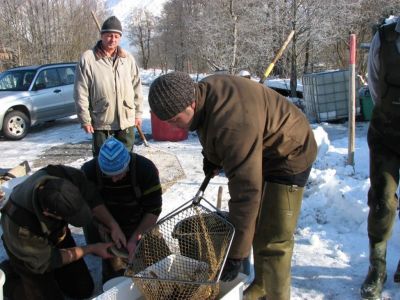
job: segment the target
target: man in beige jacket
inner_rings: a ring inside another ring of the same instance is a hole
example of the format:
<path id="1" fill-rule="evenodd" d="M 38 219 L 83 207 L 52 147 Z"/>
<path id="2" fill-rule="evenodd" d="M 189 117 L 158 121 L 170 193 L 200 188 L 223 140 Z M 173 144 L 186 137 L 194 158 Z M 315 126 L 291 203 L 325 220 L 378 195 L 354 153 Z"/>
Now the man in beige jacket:
<path id="1" fill-rule="evenodd" d="M 122 33 L 122 27 L 120 21 L 113 15 L 103 23 L 101 30 L 101 40 L 97 42 L 94 48 L 83 53 L 77 66 L 74 90 L 74 96 L 78 118 L 85 132 L 92 134 L 93 139 L 92 148 L 94 156 L 98 155 L 100 147 L 109 136 L 113 136 L 123 143 L 130 152 L 134 142 L 134 125 L 141 126 L 142 104 L 143 100 L 141 83 L 138 67 L 133 56 L 119 46 Z"/>
<path id="2" fill-rule="evenodd" d="M 317 146 L 310 126 L 304 114 L 284 97 L 272 90 L 258 83 L 238 76 L 220 75 L 209 76 L 195 84 L 187 73 L 173 72 L 159 77 L 152 83 L 149 94 L 149 103 L 152 110 L 159 118 L 175 126 L 192 131 L 196 130 L 203 148 L 204 162 L 203 168 L 207 174 L 223 167 L 227 177 L 230 196 L 228 220 L 235 226 L 235 236 L 221 276 L 222 281 L 232 281 L 237 275 L 244 258 L 248 257 L 252 244 L 254 257 L 255 279 L 251 286 L 245 291 L 245 299 L 257 299 L 261 297 L 277 300 L 290 300 L 291 262 L 294 243 L 293 235 L 296 228 L 301 206 L 304 188 L 317 153 Z"/>

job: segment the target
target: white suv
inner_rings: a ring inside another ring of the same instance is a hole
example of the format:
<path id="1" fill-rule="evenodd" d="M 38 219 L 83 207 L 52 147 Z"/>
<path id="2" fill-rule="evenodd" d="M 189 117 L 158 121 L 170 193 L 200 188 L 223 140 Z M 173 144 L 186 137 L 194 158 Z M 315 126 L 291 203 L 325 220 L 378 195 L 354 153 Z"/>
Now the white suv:
<path id="1" fill-rule="evenodd" d="M 73 89 L 76 63 L 59 63 L 37 66 L 31 66 L 12 68 L 0 74 L 0 130 L 6 138 L 13 140 L 18 140 L 24 138 L 28 132 L 31 126 L 42 122 L 54 120 L 76 114 L 75 103 L 73 97 Z"/>

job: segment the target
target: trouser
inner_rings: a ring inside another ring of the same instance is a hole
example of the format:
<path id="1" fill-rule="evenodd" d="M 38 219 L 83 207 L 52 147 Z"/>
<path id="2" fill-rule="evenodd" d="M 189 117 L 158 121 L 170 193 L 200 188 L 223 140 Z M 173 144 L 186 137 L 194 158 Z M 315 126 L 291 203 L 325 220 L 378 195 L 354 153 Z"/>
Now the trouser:
<path id="1" fill-rule="evenodd" d="M 260 287 L 263 288 L 267 299 L 290 299 L 291 269 L 291 261 L 294 244 L 294 234 L 301 206 L 303 192 L 304 188 L 300 187 L 267 182 L 265 187 L 253 244 L 253 248 L 255 275 L 254 283 Z"/>
<path id="2" fill-rule="evenodd" d="M 123 143 L 129 152 L 132 151 L 135 139 L 134 126 L 127 128 L 123 130 L 95 130 L 93 134 L 92 135 L 92 149 L 93 155 L 94 157 L 98 155 L 101 147 L 106 139 L 111 136 L 115 137 L 117 139 Z"/>
<path id="3" fill-rule="evenodd" d="M 370 150 L 370 188 L 368 192 L 368 205 L 370 209 L 368 217 L 368 233 L 370 248 L 370 263 L 372 267 L 377 268 L 383 272 L 386 270 L 386 250 L 387 242 L 391 235 L 394 222 L 396 215 L 396 211 L 398 204 L 396 193 L 398 187 L 400 162 L 400 154 L 384 145 L 395 141 L 389 140 L 376 132 L 373 128 L 370 128 L 368 134 L 368 142 Z"/>
<path id="4" fill-rule="evenodd" d="M 82 259 L 48 272 L 41 274 L 32 273 L 29 269 L 26 268 L 24 262 L 13 255 L 4 244 L 7 253 L 9 257 L 11 266 L 19 278 L 18 284 L 14 281 L 14 290 L 9 290 L 6 282 L 4 288 L 5 293 L 7 292 L 9 298 L 13 300 L 29 299 L 32 300 L 60 300 L 64 299 L 64 295 L 77 299 L 82 299 L 90 297 L 94 288 L 94 284 L 90 273 L 84 260 Z M 58 249 L 70 248 L 76 246 L 75 242 L 69 230 L 67 230 L 67 234 L 63 241 L 57 244 Z"/>
<path id="5" fill-rule="evenodd" d="M 293 252 L 294 242 L 293 234 L 296 228 L 301 205 L 304 187 L 308 179 L 312 167 L 310 167 L 302 173 L 292 175 L 274 176 L 265 176 L 264 190 L 259 212 L 253 244 L 253 250 L 255 277 L 253 282 L 245 291 L 245 299 L 257 299 L 260 297 L 265 297 L 270 300 L 286 300 L 290 299 L 291 271 L 291 260 Z"/>

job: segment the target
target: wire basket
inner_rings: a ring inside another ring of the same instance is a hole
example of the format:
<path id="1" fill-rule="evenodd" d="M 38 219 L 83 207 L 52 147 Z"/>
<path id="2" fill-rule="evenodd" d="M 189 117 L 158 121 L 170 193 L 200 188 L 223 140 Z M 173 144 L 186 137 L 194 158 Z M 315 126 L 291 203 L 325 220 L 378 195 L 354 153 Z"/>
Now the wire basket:
<path id="1" fill-rule="evenodd" d="M 159 221 L 157 225 L 143 235 L 137 247 L 133 263 L 129 266 L 134 283 L 147 299 L 215 299 L 219 293 L 219 279 L 234 236 L 234 228 L 219 211 L 204 199 L 215 211 L 199 204 L 198 200 L 186 203 L 174 213 L 168 215 Z"/>

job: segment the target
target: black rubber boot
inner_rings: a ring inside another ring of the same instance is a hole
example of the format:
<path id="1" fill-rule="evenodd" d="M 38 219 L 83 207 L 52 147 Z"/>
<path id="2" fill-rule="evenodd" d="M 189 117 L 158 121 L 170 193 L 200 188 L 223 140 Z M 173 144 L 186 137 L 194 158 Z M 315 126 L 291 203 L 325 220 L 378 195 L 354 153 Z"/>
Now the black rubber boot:
<path id="1" fill-rule="evenodd" d="M 400 283 L 400 259 L 397 266 L 397 268 L 394 274 L 394 278 L 393 278 L 395 283 Z"/>
<path id="2" fill-rule="evenodd" d="M 383 286 L 387 279 L 387 275 L 386 272 L 379 272 L 376 268 L 370 267 L 368 274 L 361 287 L 361 289 L 360 293 L 362 298 L 365 299 L 371 300 L 376 299 L 381 299 L 381 295 L 383 288 Z"/>
<path id="3" fill-rule="evenodd" d="M 382 243 L 370 244 L 370 265 L 369 270 L 367 276 L 362 285 L 360 291 L 361 298 L 370 300 L 375 299 L 381 299 L 381 295 L 383 288 L 384 284 L 387 280 L 386 265 L 386 242 L 380 242 Z"/>

